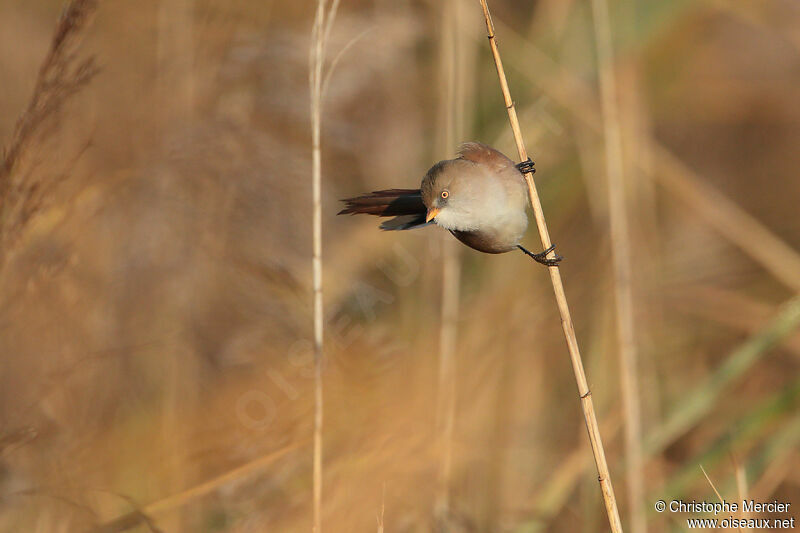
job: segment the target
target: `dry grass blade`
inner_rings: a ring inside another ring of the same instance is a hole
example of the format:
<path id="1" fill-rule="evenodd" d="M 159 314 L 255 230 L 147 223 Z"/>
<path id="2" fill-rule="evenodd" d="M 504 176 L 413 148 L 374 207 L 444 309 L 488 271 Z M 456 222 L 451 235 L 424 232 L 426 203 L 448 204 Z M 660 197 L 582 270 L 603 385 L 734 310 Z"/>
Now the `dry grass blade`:
<path id="1" fill-rule="evenodd" d="M 718 491 L 714 484 L 711 480 L 701 463 L 699 466 L 705 478 L 718 498 L 719 501 L 722 502 L 724 501 L 721 495 Z"/>
<path id="2" fill-rule="evenodd" d="M 700 464 L 700 468 L 704 476 L 708 483 L 711 487 L 716 495 L 721 504 L 725 502 L 721 495 L 707 473 L 704 467 Z M 741 527 L 738 527 L 739 531 L 741 531 Z"/>
<path id="3" fill-rule="evenodd" d="M 674 195 L 680 198 L 720 233 L 742 250 L 780 281 L 795 291 L 800 290 L 800 254 L 777 236 L 754 217 L 713 187 L 695 177 L 693 171 L 667 149 L 653 142 L 654 165 L 658 170 L 658 180 L 664 188 Z"/>
<path id="4" fill-rule="evenodd" d="M 679 495 L 687 495 L 689 488 L 696 480 L 696 470 L 693 465 L 700 464 L 711 466 L 718 465 L 735 449 L 768 436 L 770 427 L 783 417 L 787 413 L 791 413 L 796 409 L 797 401 L 800 396 L 800 379 L 765 399 L 742 414 L 729 430 L 724 432 L 670 476 L 669 482 L 658 489 L 662 494 Z M 740 471 L 744 474 L 744 464 Z"/>
<path id="5" fill-rule="evenodd" d="M 608 5 L 605 0 L 592 0 L 592 6 L 596 37 L 607 179 L 608 183 L 608 203 L 614 282 L 618 345 L 620 352 L 621 393 L 625 423 L 626 471 L 631 530 L 635 533 L 644 532 L 648 529 L 644 513 L 644 488 L 640 406 L 638 376 L 638 359 L 635 334 L 630 233 L 627 210 L 620 116 L 613 60 L 613 49 Z"/>
<path id="6" fill-rule="evenodd" d="M 169 511 L 178 508 L 214 491 L 228 483 L 240 480 L 255 474 L 291 452 L 305 445 L 307 441 L 288 445 L 282 448 L 186 490 L 158 501 L 153 502 L 141 508 L 99 526 L 91 531 L 94 533 L 118 533 L 130 529 L 150 520 L 151 516 Z"/>
<path id="7" fill-rule="evenodd" d="M 720 503 L 724 503 L 724 500 L 714 484 L 707 473 L 705 469 L 702 465 L 699 465 L 702 472 L 709 485 L 710 485 L 717 497 Z M 741 528 L 738 529 L 741 531 Z"/>
<path id="8" fill-rule="evenodd" d="M 750 335 L 756 334 L 764 323 L 775 314 L 776 306 L 750 297 L 739 292 L 699 284 L 689 286 L 685 289 L 671 292 L 670 299 L 674 299 L 674 305 L 679 305 L 693 315 Z M 788 350 L 796 357 L 800 357 L 800 332 L 796 331 L 782 342 L 782 346 Z M 734 315 L 730 313 L 730 309 L 736 309 L 740 312 Z"/>
<path id="9" fill-rule="evenodd" d="M 587 381 L 559 269 L 555 266 L 548 268 L 561 317 L 562 325 L 573 368 L 590 441 L 598 473 L 598 477 L 611 529 L 616 533 L 622 531 L 617 504 L 604 451 L 590 390 Z M 510 122 L 521 161 L 527 160 L 527 154 L 514 104 L 510 92 L 497 45 L 493 24 L 486 0 L 481 0 L 490 44 Z M 543 248 L 548 249 L 551 243 L 538 193 L 531 173 L 527 173 L 525 177 L 528 187 L 531 204 L 537 224 Z M 552 250 L 547 257 L 554 258 L 556 253 Z"/>
<path id="10" fill-rule="evenodd" d="M 756 361 L 794 331 L 800 324 L 800 297 L 796 297 L 783 305 L 775 317 L 756 334 L 752 336 L 731 353 L 710 378 L 704 381 L 683 397 L 666 420 L 645 439 L 645 453 L 649 455 L 657 454 L 696 423 L 711 410 L 730 383 L 753 367 Z"/>

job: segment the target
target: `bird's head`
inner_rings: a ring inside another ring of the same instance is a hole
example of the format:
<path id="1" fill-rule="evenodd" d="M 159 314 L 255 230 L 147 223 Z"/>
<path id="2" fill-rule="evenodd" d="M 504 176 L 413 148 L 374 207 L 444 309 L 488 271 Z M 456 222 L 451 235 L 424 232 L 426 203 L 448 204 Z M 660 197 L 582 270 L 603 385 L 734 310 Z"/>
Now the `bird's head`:
<path id="1" fill-rule="evenodd" d="M 474 164 L 460 160 L 439 162 L 430 169 L 423 180 L 421 187 L 422 199 L 427 209 L 426 222 L 434 221 L 438 225 L 446 229 L 455 230 L 468 230 L 475 229 L 476 217 L 480 210 L 480 195 L 476 187 L 476 180 L 474 176 Z"/>

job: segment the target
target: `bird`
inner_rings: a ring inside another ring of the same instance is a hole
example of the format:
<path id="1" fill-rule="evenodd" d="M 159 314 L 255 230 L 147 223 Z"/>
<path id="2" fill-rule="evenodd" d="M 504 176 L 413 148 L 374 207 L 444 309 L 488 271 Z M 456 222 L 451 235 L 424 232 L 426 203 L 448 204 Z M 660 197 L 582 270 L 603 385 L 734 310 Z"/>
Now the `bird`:
<path id="1" fill-rule="evenodd" d="M 346 205 L 338 214 L 367 214 L 383 217 L 394 217 L 379 225 L 382 230 L 408 230 L 434 224 L 448 231 L 465 245 L 483 253 L 494 254 L 506 253 L 518 249 L 536 261 L 546 266 L 557 267 L 563 258 L 557 255 L 548 259 L 548 254 L 555 249 L 555 244 L 540 253 L 533 253 L 522 246 L 520 242 L 528 226 L 527 206 L 528 194 L 524 173 L 535 172 L 534 164 L 530 159 L 518 164 L 494 148 L 478 142 L 466 142 L 459 147 L 456 158 L 437 162 L 425 174 L 419 189 L 393 189 L 381 190 L 342 200 Z"/>

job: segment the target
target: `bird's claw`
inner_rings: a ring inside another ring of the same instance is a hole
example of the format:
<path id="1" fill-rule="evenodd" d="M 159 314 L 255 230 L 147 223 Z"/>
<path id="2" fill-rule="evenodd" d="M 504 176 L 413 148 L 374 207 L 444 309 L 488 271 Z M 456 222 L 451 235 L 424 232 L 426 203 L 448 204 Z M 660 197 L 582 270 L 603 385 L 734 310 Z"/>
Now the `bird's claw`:
<path id="1" fill-rule="evenodd" d="M 528 173 L 535 173 L 536 169 L 534 167 L 534 163 L 529 157 L 526 161 L 516 164 L 516 168 L 523 174 Z"/>
<path id="2" fill-rule="evenodd" d="M 553 244 L 542 252 L 536 253 L 531 252 L 520 245 L 517 246 L 527 255 L 539 263 L 549 267 L 552 266 L 559 266 L 559 264 L 563 259 L 563 257 L 557 255 L 552 258 L 548 258 L 545 256 L 555 249 L 555 245 Z"/>

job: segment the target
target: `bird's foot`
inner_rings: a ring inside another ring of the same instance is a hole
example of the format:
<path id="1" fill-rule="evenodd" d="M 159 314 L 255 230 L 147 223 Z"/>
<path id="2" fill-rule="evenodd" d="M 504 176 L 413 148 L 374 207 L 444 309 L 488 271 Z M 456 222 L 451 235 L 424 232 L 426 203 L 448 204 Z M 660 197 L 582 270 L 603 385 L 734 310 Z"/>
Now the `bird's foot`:
<path id="1" fill-rule="evenodd" d="M 518 245 L 518 248 L 527 255 L 529 256 L 539 263 L 549 267 L 552 266 L 559 266 L 560 261 L 562 261 L 563 257 L 556 255 L 552 258 L 548 258 L 545 256 L 555 249 L 555 245 L 554 244 L 542 252 L 536 253 L 531 252 L 520 245 Z"/>
<path id="2" fill-rule="evenodd" d="M 515 165 L 518 170 L 523 174 L 528 173 L 535 173 L 536 169 L 534 167 L 534 163 L 529 157 L 527 160 L 522 162 Z"/>

